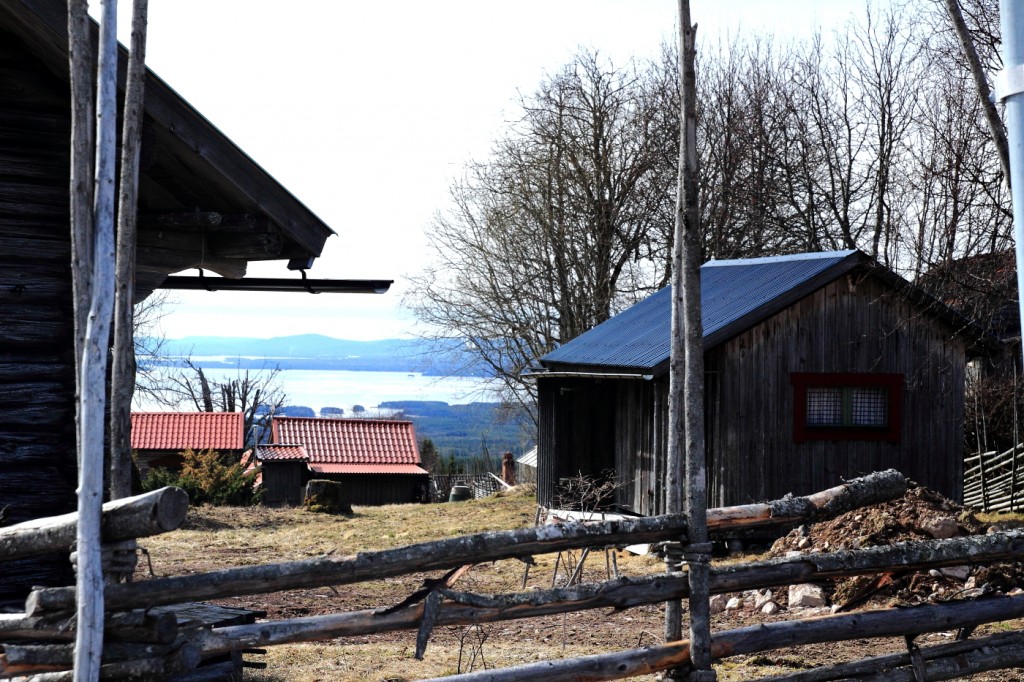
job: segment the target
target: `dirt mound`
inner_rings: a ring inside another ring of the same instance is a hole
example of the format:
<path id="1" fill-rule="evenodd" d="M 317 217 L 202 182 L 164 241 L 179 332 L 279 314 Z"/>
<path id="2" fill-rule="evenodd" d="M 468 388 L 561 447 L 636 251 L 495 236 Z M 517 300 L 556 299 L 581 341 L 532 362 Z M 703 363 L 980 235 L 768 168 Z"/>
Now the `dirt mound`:
<path id="1" fill-rule="evenodd" d="M 793 556 L 797 553 L 809 553 L 861 548 L 905 542 L 984 534 L 991 527 L 978 519 L 974 513 L 939 494 L 922 487 L 913 487 L 900 499 L 845 513 L 831 520 L 799 527 L 775 542 L 770 550 L 773 557 Z M 976 596 L 991 591 L 1008 591 L 1024 585 L 1024 565 L 1013 563 L 970 569 L 966 566 L 911 573 L 892 572 L 835 580 L 831 586 L 831 603 L 840 609 L 859 607 L 866 603 L 904 605 Z"/>

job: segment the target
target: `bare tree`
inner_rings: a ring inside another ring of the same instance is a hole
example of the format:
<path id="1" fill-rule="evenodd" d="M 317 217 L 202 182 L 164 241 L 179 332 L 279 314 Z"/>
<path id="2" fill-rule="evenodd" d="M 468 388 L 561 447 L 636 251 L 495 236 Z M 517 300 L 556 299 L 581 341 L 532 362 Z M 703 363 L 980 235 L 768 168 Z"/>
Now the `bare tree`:
<path id="1" fill-rule="evenodd" d="M 430 235 L 434 263 L 415 278 L 405 305 L 440 335 L 466 337 L 474 353 L 504 381 L 510 398 L 530 406 L 532 398 L 520 375 L 536 358 L 603 321 L 641 294 L 664 284 L 668 263 L 663 238 L 671 205 L 674 164 L 665 166 L 662 99 L 648 88 L 666 83 L 635 65 L 618 70 L 591 53 L 583 53 L 561 71 L 544 81 L 534 95 L 521 101 L 522 117 L 498 140 L 488 161 L 469 165 L 464 178 L 452 185 L 452 206 L 435 218 Z"/>
<path id="2" fill-rule="evenodd" d="M 187 406 L 201 412 L 241 412 L 243 416 L 246 447 L 251 447 L 258 443 L 269 428 L 272 417 L 279 412 L 287 398 L 280 383 L 278 367 L 254 370 L 237 367 L 235 376 L 218 380 L 209 378 L 201 367 L 189 357 L 182 361 L 182 366 L 167 376 L 167 383 L 164 389 L 169 396 L 173 396 L 178 406 Z"/>

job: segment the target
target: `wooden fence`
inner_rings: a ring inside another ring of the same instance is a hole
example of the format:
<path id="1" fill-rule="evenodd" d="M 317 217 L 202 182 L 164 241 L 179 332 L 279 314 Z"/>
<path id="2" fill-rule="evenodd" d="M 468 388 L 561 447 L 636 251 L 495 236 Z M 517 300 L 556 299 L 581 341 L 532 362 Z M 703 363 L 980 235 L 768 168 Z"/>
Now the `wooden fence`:
<path id="1" fill-rule="evenodd" d="M 423 657 L 435 625 L 473 624 L 608 607 L 622 608 L 688 597 L 686 574 L 614 579 L 601 583 L 502 595 L 483 595 L 453 590 L 455 579 L 476 563 L 573 549 L 686 539 L 687 525 L 683 515 L 584 523 L 580 522 L 477 534 L 344 557 L 330 557 L 107 585 L 105 599 L 107 633 L 103 675 L 165 679 L 216 657 L 257 647 L 407 629 L 418 629 L 416 656 Z M 938 673 L 954 669 L 958 675 L 1024 664 L 1023 633 L 1010 633 L 919 650 L 909 642 L 913 636 L 1024 616 L 1024 596 L 1005 596 L 773 623 L 715 633 L 711 648 L 715 659 L 806 643 L 900 635 L 908 637 L 909 653 L 872 659 L 788 676 L 786 680 L 833 680 L 870 672 L 892 679 L 948 679 Z M 1024 534 L 1005 533 L 800 556 L 711 568 L 711 593 L 715 594 L 852 575 L 907 571 L 1017 559 L 1024 553 Z M 448 571 L 396 607 L 213 628 L 202 625 L 183 629 L 176 619 L 161 618 L 152 607 L 188 601 L 350 583 L 430 570 Z M 74 638 L 74 587 L 34 589 L 23 613 L 0 614 L 0 679 L 29 675 L 40 682 L 70 679 L 69 641 Z M 907 481 L 893 471 L 871 475 L 810 496 L 708 511 L 708 529 L 712 532 L 806 523 L 903 495 Z M 447 679 L 498 680 L 618 679 L 689 665 L 689 643 L 681 641 L 664 645 L 459 676 Z M 0 529 L 0 549 L 26 555 L 68 546 L 67 517 L 56 534 L 45 522 Z M 111 521 L 114 510 L 104 510 L 104 540 L 163 531 L 176 515 L 161 514 L 134 514 L 137 532 Z M 158 493 L 171 501 L 180 500 L 180 491 L 166 489 Z M 144 520 L 161 517 L 157 525 Z"/>
<path id="2" fill-rule="evenodd" d="M 964 488 L 964 502 L 966 506 L 988 512 L 999 511 L 1017 511 L 1024 508 L 1024 443 L 1001 453 L 993 451 L 976 454 L 965 459 Z"/>

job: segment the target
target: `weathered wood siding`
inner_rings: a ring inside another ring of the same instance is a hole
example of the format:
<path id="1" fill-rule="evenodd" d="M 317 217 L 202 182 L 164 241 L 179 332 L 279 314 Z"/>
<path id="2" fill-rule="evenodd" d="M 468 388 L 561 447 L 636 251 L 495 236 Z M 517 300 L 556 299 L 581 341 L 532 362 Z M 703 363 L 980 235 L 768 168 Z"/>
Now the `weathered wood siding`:
<path id="1" fill-rule="evenodd" d="M 343 492 L 346 500 L 355 505 L 374 506 L 388 504 L 401 504 L 419 501 L 418 493 L 422 486 L 429 486 L 429 475 L 361 474 L 315 474 L 311 477 L 340 481 L 344 485 Z"/>
<path id="2" fill-rule="evenodd" d="M 876 278 L 859 275 L 841 278 L 706 354 L 705 398 L 710 506 L 723 506 L 811 493 L 870 472 L 891 468 L 956 500 L 961 497 L 965 363 L 965 344 L 952 327 L 930 315 Z M 538 500 L 542 505 L 556 505 L 558 480 L 581 473 L 596 477 L 613 465 L 619 486 L 616 502 L 641 514 L 664 514 L 668 410 L 668 376 L 652 380 L 542 377 L 539 381 Z M 830 373 L 895 373 L 904 375 L 899 443 L 876 441 L 794 441 L 791 372 Z"/>
<path id="3" fill-rule="evenodd" d="M 787 493 L 806 494 L 870 472 L 891 468 L 954 499 L 961 498 L 965 348 L 952 327 L 932 317 L 873 277 L 843 277 L 708 353 L 706 367 L 715 380 L 716 416 L 709 432 L 709 505 L 718 506 L 777 498 Z M 905 378 L 899 443 L 872 441 L 793 441 L 793 389 L 788 378 L 792 372 L 859 373 L 903 373 Z"/>
<path id="4" fill-rule="evenodd" d="M 0 311 L 0 508 L 5 508 L 4 524 L 72 511 L 76 505 L 75 493 L 77 474 L 74 427 L 74 373 L 68 194 L 69 174 L 69 107 L 66 85 L 61 87 L 46 69 L 32 59 L 14 37 L 0 29 Z M 0 600 L 23 596 L 31 584 L 68 584 L 71 574 L 66 556 L 49 559 L 0 563 Z"/>
<path id="5" fill-rule="evenodd" d="M 286 505 L 296 506 L 303 504 L 304 487 L 310 478 L 306 462 L 262 462 L 262 493 L 261 502 L 267 506 Z"/>

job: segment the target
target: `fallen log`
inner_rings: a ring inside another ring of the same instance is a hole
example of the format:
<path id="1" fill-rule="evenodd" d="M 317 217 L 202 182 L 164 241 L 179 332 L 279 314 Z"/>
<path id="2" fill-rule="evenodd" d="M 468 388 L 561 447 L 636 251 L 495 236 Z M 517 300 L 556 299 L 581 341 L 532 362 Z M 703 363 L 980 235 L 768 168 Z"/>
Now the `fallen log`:
<path id="1" fill-rule="evenodd" d="M 710 592 L 716 594 L 879 572 L 907 571 L 995 561 L 1019 557 L 1024 551 L 1024 533 L 1016 532 L 972 537 L 909 543 L 855 550 L 813 554 L 711 568 L 709 578 Z M 545 616 L 596 608 L 622 609 L 689 597 L 687 576 L 659 574 L 637 578 L 626 578 L 549 590 L 487 596 L 443 589 L 438 592 L 447 599 L 437 608 L 434 625 L 462 625 Z M 205 657 L 238 649 L 418 628 L 424 611 L 421 603 L 404 609 L 369 610 L 226 627 L 203 633 L 197 643 Z"/>
<path id="2" fill-rule="evenodd" d="M 178 632 L 177 620 L 173 613 L 154 614 L 141 610 L 118 612 L 107 614 L 104 627 L 104 638 L 108 641 L 125 641 L 141 643 L 170 644 L 175 640 Z M 26 639 L 60 641 L 73 641 L 75 637 L 74 618 L 66 616 L 31 616 L 27 614 L 0 614 L 0 641 Z"/>
<path id="3" fill-rule="evenodd" d="M 1024 665 L 1024 633 L 1018 631 L 970 640 L 960 641 L 918 649 L 925 663 L 926 680 L 933 681 L 955 679 L 981 672 Z M 794 673 L 762 678 L 758 682 L 825 682 L 850 679 L 895 682 L 916 682 L 910 655 L 903 653 L 873 657 L 851 662 Z"/>
<path id="4" fill-rule="evenodd" d="M 100 680 L 145 680 L 164 679 L 172 675 L 194 670 L 201 661 L 198 651 L 192 643 L 185 643 L 164 656 L 134 660 L 129 660 L 103 664 L 100 668 Z M 9 678 L 13 682 L 73 682 L 75 673 L 71 670 L 52 666 L 53 670 L 27 674 Z"/>
<path id="5" fill-rule="evenodd" d="M 72 666 L 74 659 L 74 643 L 42 644 L 7 644 L 0 644 L 0 678 L 39 672 L 61 671 Z M 163 659 L 174 652 L 177 648 L 172 645 L 105 642 L 102 654 L 102 663 L 111 663 L 152 659 Z M 192 650 L 198 652 L 193 645 Z"/>
<path id="6" fill-rule="evenodd" d="M 184 490 L 172 486 L 140 495 L 104 503 L 101 530 L 104 543 L 149 536 L 175 530 L 183 522 L 188 506 L 188 497 Z M 76 539 L 78 515 L 76 511 L 62 516 L 42 518 L 0 528 L 0 557 L 6 560 L 61 551 L 69 551 Z"/>
<path id="7" fill-rule="evenodd" d="M 1024 613 L 1024 597 L 1001 597 L 905 608 L 895 608 L 764 624 L 713 634 L 711 646 L 712 658 L 717 659 L 798 645 L 866 638 L 912 635 L 979 625 L 984 623 L 1021 617 Z M 547 661 L 497 670 L 489 670 L 435 679 L 427 682 L 445 680 L 467 682 L 554 682 L 567 679 L 582 681 L 621 679 L 690 665 L 689 642 L 684 640 L 663 645 L 556 661 Z"/>
<path id="8" fill-rule="evenodd" d="M 688 531 L 684 514 L 608 521 L 574 522 L 508 531 L 494 531 L 342 557 L 324 557 L 269 565 L 240 567 L 202 574 L 176 576 L 105 587 L 106 608 L 119 609 L 177 603 L 186 600 L 200 600 L 351 583 L 422 571 L 449 569 L 469 563 L 479 563 L 587 547 L 603 547 L 684 539 Z M 805 497 L 789 497 L 769 503 L 708 510 L 708 529 L 713 532 L 731 528 L 742 529 L 815 520 L 900 496 L 906 491 L 906 478 L 893 469 L 849 481 L 843 485 Z M 34 589 L 26 603 L 26 612 L 32 615 L 73 608 L 74 587 Z"/>

